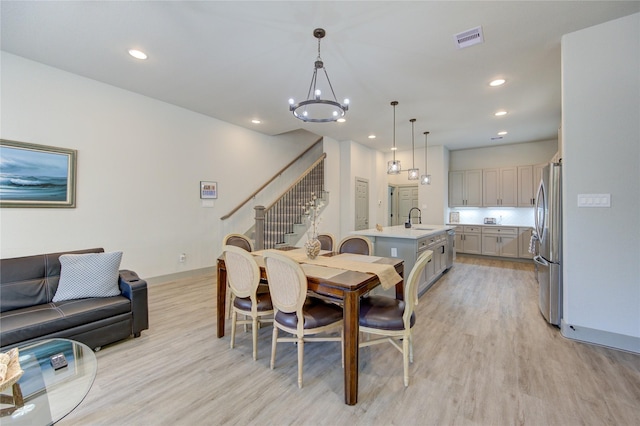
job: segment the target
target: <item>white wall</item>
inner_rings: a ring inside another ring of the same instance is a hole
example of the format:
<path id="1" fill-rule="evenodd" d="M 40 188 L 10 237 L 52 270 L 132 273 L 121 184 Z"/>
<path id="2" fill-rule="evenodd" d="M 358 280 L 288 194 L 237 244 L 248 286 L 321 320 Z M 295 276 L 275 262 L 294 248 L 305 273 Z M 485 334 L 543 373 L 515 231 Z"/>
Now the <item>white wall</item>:
<path id="1" fill-rule="evenodd" d="M 558 150 L 558 142 L 556 138 L 552 140 L 531 142 L 472 149 L 450 151 L 450 170 L 454 171 L 459 170 L 466 170 L 540 164 L 550 161 Z"/>
<path id="2" fill-rule="evenodd" d="M 389 185 L 408 185 L 413 184 L 418 185 L 418 205 L 421 210 L 422 222 L 426 224 L 444 224 L 447 215 L 448 197 L 448 186 L 449 152 L 447 148 L 442 146 L 429 146 L 427 154 L 428 165 L 427 170 L 432 178 L 432 183 L 428 185 L 421 185 L 419 181 L 412 181 L 408 179 L 408 170 L 413 165 L 420 170 L 421 175 L 425 173 L 424 160 L 424 147 L 415 149 L 415 162 L 411 150 L 396 151 L 396 160 L 401 161 L 403 171 L 397 175 L 385 175 Z M 391 161 L 393 153 L 386 153 L 384 160 L 383 169 L 386 174 L 387 161 Z"/>
<path id="3" fill-rule="evenodd" d="M 355 229 L 355 177 L 366 179 L 369 183 L 369 220 L 370 228 L 375 227 L 375 223 L 386 224 L 386 193 L 387 189 L 386 176 L 381 168 L 384 161 L 382 154 L 365 146 L 352 141 L 342 141 L 340 145 L 340 152 L 341 164 L 340 168 L 341 178 L 341 205 L 340 222 L 341 228 L 340 239 L 346 236 Z"/>
<path id="4" fill-rule="evenodd" d="M 1 138 L 78 150 L 77 207 L 73 209 L 3 208 L 0 212 L 0 254 L 2 258 L 93 247 L 124 251 L 122 267 L 134 270 L 145 279 L 213 266 L 220 250 L 223 231 L 220 217 L 228 212 L 276 172 L 309 146 L 263 135 L 193 112 L 2 52 L 1 61 Z M 212 207 L 204 207 L 199 197 L 200 180 L 218 181 L 219 196 Z M 335 170 L 340 159 L 333 157 L 326 161 Z M 187 262 L 179 263 L 179 253 L 187 253 Z M 332 208 L 339 210 L 339 197 L 335 197 Z M 338 188 L 334 178 L 330 188 Z"/>
<path id="5" fill-rule="evenodd" d="M 564 314 L 563 333 L 569 337 L 623 348 L 640 352 L 640 91 L 640 13 L 566 35 L 562 40 L 563 157 L 564 245 Z M 611 193 L 611 208 L 577 208 L 577 195 L 586 193 Z"/>

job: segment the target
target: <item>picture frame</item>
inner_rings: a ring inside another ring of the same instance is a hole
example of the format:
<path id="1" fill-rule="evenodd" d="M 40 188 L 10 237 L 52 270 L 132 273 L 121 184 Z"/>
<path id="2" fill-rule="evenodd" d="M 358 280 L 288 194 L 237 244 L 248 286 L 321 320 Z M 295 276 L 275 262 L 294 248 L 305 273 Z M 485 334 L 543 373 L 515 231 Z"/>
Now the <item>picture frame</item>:
<path id="1" fill-rule="evenodd" d="M 76 208 L 76 170 L 77 150 L 9 140 L 0 139 L 0 159 L 2 166 L 0 173 L 0 207 L 27 208 Z"/>
<path id="2" fill-rule="evenodd" d="M 200 181 L 200 199 L 217 199 L 218 197 L 217 182 L 211 181 Z"/>

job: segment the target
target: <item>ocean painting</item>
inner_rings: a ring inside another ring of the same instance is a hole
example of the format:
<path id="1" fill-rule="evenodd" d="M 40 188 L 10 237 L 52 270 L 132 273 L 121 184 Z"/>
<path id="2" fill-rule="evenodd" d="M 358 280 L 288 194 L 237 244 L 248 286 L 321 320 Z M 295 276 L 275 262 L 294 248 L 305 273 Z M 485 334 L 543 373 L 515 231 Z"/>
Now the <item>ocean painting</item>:
<path id="1" fill-rule="evenodd" d="M 51 147 L 2 140 L 0 147 L 0 201 L 3 207 L 74 207 L 75 151 Z"/>

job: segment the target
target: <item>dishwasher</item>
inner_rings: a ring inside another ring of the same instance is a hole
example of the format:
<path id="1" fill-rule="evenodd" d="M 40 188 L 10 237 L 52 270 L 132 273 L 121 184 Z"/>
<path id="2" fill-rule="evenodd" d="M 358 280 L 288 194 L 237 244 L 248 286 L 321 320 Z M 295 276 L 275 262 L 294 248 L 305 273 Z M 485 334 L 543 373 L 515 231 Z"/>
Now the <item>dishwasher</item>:
<path id="1" fill-rule="evenodd" d="M 448 271 L 453 265 L 455 257 L 455 229 L 451 229 L 447 231 L 446 259 L 446 267 L 445 271 Z"/>

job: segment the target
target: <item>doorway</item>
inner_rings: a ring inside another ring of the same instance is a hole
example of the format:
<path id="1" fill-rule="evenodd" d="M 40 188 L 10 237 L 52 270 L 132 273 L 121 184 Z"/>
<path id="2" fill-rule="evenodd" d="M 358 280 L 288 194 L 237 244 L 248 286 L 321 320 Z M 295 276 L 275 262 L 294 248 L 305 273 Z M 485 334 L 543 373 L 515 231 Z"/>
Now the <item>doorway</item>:
<path id="1" fill-rule="evenodd" d="M 355 230 L 363 230 L 369 228 L 369 181 L 363 178 L 356 177 L 355 188 Z"/>
<path id="2" fill-rule="evenodd" d="M 389 222 L 391 226 L 401 225 L 408 218 L 409 210 L 414 207 L 418 207 L 418 185 L 397 185 L 399 186 L 389 185 Z"/>

